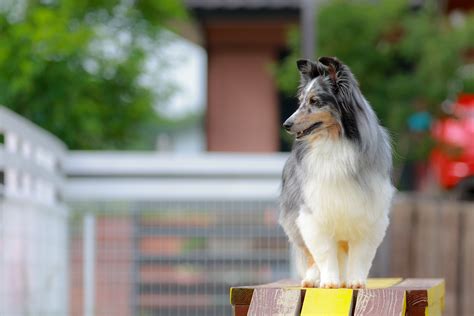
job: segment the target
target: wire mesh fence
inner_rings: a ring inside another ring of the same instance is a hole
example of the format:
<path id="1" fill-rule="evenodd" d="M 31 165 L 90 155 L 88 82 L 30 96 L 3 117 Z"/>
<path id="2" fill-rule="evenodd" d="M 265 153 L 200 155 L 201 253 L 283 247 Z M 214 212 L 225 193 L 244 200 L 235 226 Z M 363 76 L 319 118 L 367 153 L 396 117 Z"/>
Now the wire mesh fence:
<path id="1" fill-rule="evenodd" d="M 158 202 L 81 204 L 73 207 L 70 225 L 70 259 L 71 279 L 70 302 L 72 315 L 85 315 L 84 298 L 88 295 L 85 291 L 94 291 L 93 315 L 231 315 L 231 310 L 228 301 L 229 288 L 234 285 L 264 283 L 288 277 L 290 268 L 289 245 L 283 232 L 278 225 L 276 205 L 273 201 L 162 201 Z M 94 216 L 94 256 L 87 255 L 88 249 L 84 231 L 88 229 L 85 216 Z M 93 285 L 86 285 L 87 275 L 92 272 L 84 269 L 89 259 L 93 261 Z"/>

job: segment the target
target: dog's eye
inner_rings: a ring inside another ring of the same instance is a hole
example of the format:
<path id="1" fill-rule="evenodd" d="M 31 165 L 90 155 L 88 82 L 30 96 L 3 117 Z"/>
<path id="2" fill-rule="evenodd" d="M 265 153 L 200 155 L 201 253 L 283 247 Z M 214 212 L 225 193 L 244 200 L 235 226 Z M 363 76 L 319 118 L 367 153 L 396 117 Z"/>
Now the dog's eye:
<path id="1" fill-rule="evenodd" d="M 317 99 L 313 97 L 309 100 L 310 105 L 317 106 L 319 105 L 319 103 Z"/>

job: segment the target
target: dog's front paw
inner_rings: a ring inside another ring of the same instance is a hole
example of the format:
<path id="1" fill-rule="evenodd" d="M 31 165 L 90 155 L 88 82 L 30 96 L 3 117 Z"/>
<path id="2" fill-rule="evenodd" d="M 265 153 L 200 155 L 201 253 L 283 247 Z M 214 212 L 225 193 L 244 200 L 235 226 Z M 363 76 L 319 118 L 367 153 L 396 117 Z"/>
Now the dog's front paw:
<path id="1" fill-rule="evenodd" d="M 332 289 L 336 289 L 341 287 L 341 284 L 339 279 L 335 277 L 333 278 L 322 278 L 321 282 L 320 283 L 320 288 Z"/>
<path id="2" fill-rule="evenodd" d="M 353 280 L 348 282 L 347 285 L 348 288 L 357 289 L 362 289 L 366 288 L 366 280 L 358 279 L 360 280 Z"/>
<path id="3" fill-rule="evenodd" d="M 318 287 L 320 283 L 320 275 L 319 270 L 316 265 L 313 265 L 313 267 L 309 268 L 306 273 L 304 278 L 301 283 L 302 288 L 311 288 Z"/>
<path id="4" fill-rule="evenodd" d="M 314 288 L 319 286 L 319 282 L 321 281 L 317 280 L 307 279 L 306 278 L 301 281 L 301 287 L 306 288 Z"/>
<path id="5" fill-rule="evenodd" d="M 321 288 L 332 289 L 336 289 L 341 287 L 339 283 L 340 282 L 321 282 L 320 285 Z"/>

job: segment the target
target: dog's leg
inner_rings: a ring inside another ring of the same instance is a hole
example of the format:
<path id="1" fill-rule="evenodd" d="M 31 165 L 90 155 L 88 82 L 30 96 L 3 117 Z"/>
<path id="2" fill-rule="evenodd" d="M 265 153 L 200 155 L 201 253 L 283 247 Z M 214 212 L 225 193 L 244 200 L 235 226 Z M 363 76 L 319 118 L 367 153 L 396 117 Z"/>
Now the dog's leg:
<path id="1" fill-rule="evenodd" d="M 303 252 L 305 256 L 306 260 L 306 266 L 307 268 L 303 279 L 301 283 L 301 286 L 306 288 L 319 287 L 320 281 L 320 272 L 318 267 L 314 260 L 313 256 L 312 255 L 306 246 L 303 246 Z"/>
<path id="2" fill-rule="evenodd" d="M 367 240 L 360 240 L 362 241 L 352 242 L 349 244 L 348 265 L 348 282 L 347 287 L 357 289 L 360 288 L 365 288 L 367 278 L 377 247 Z"/>
<path id="3" fill-rule="evenodd" d="M 347 276 L 348 282 L 347 286 L 350 288 L 364 288 L 366 285 L 367 278 L 378 247 L 382 241 L 385 234 L 385 230 L 383 224 L 380 224 L 378 230 L 374 231 L 373 234 L 366 236 L 364 239 L 355 241 L 349 241 L 348 264 L 348 272 Z"/>
<path id="4" fill-rule="evenodd" d="M 341 287 L 346 287 L 347 285 L 347 266 L 348 248 L 348 244 L 349 243 L 340 241 L 338 244 L 338 255 L 339 273 L 340 277 Z"/>
<path id="5" fill-rule="evenodd" d="M 318 268 L 320 273 L 320 287 L 325 288 L 338 288 L 340 285 L 338 260 L 337 259 L 337 252 L 338 246 L 336 241 L 325 233 L 320 233 L 314 224 L 314 220 L 308 212 L 301 211 L 297 222 L 304 241 L 309 251 L 316 262 Z"/>

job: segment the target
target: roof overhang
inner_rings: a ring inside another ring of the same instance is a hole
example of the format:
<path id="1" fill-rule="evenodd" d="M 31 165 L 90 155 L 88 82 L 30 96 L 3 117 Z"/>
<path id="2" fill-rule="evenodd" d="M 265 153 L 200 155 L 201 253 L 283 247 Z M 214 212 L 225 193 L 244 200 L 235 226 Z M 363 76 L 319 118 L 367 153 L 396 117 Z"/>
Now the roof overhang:
<path id="1" fill-rule="evenodd" d="M 273 19 L 277 18 L 290 19 L 296 19 L 299 17 L 300 9 L 300 0 L 295 0 L 291 1 L 285 0 L 232 0 L 228 1 L 216 0 L 185 0 L 186 6 L 202 21 L 218 19 L 240 19 Z"/>

